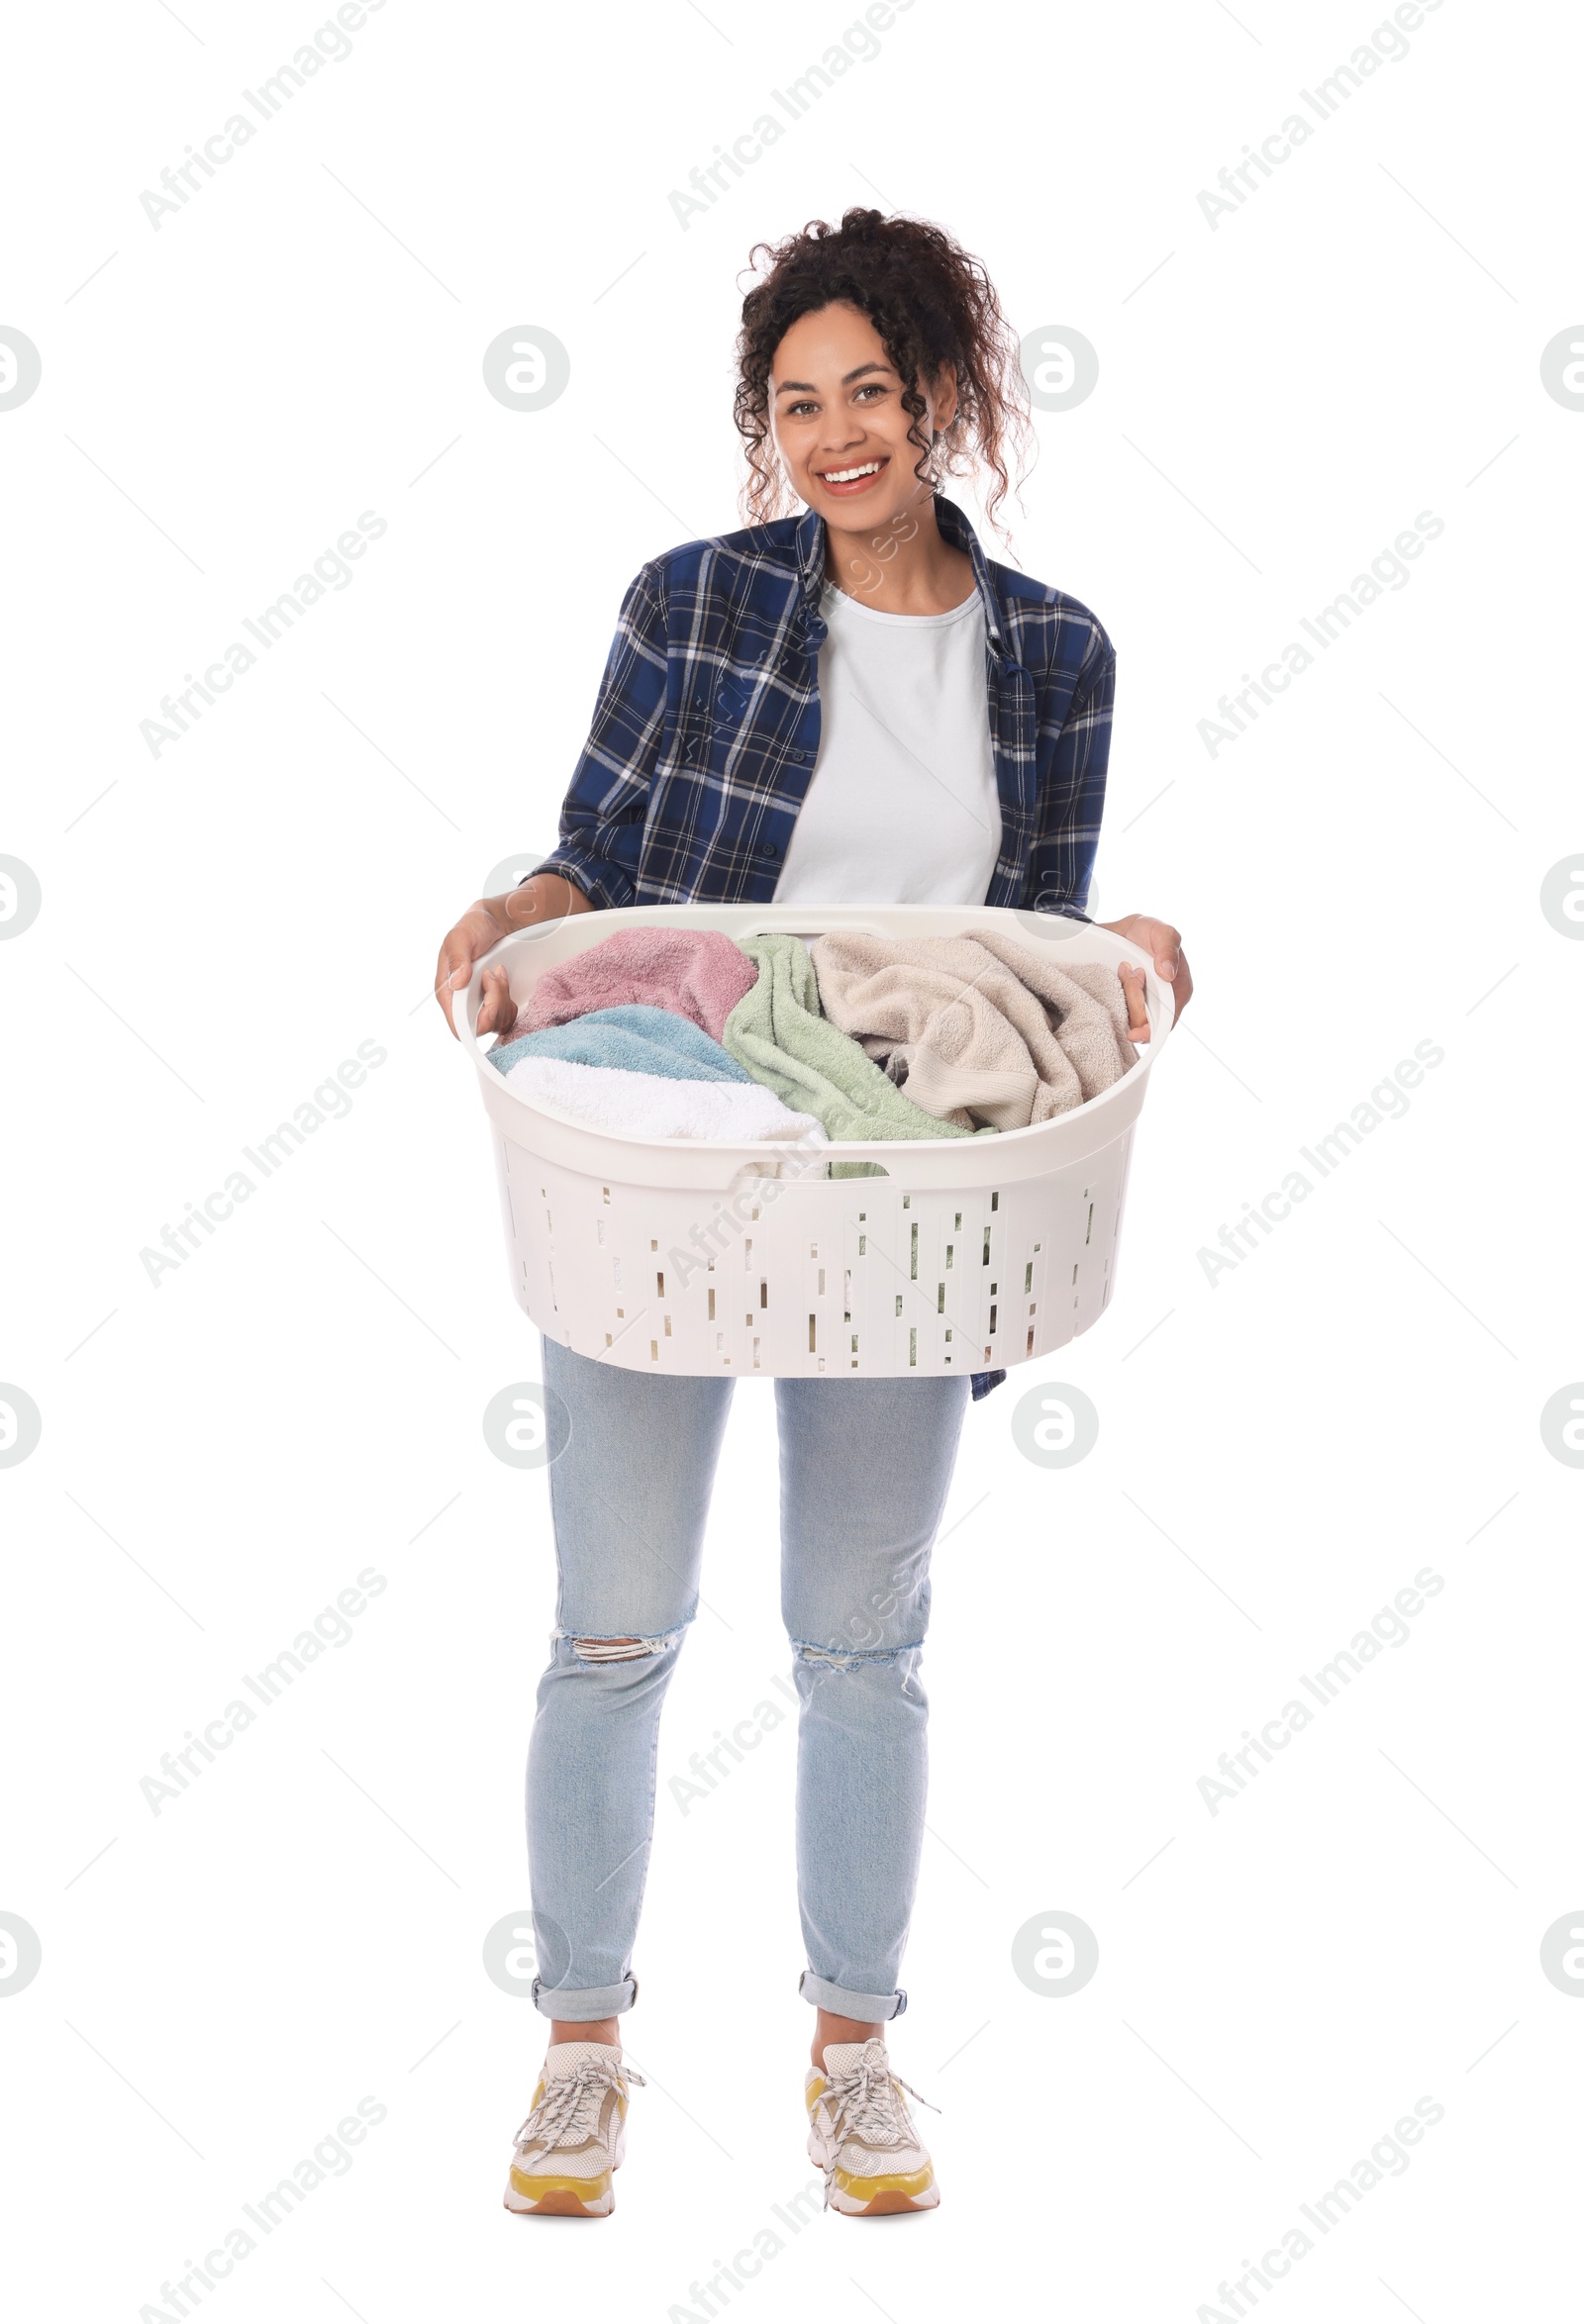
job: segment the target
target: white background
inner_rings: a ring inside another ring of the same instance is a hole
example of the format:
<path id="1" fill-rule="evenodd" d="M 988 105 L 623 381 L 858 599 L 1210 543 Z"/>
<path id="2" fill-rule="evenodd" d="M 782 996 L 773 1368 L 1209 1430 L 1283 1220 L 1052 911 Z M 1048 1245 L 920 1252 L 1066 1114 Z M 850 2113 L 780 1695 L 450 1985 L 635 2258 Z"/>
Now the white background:
<path id="1" fill-rule="evenodd" d="M 788 1661 L 776 1614 L 771 1397 L 742 1389 L 714 1505 L 701 1618 L 669 1699 L 632 2058 L 645 2070 L 615 2220 L 587 2237 L 506 2216 L 499 2194 L 544 2029 L 482 1972 L 484 1932 L 526 1903 L 521 1768 L 552 1604 L 545 1486 L 490 1456 L 481 1408 L 540 1360 L 507 1287 L 482 1109 L 427 993 L 439 938 L 503 856 L 548 846 L 626 581 L 648 554 L 738 523 L 730 388 L 739 274 L 753 241 L 871 198 L 942 221 L 988 263 L 1018 332 L 1074 327 L 1100 350 L 1099 387 L 1078 409 L 1042 416 L 1017 557 L 1096 610 L 1119 646 L 1119 705 L 1099 879 L 1104 917 L 1147 908 L 1184 928 L 1199 992 L 1140 1121 L 1118 1296 L 1098 1328 L 970 1412 L 936 1576 L 932 1814 L 894 2060 L 930 2098 L 943 2208 L 890 2233 L 820 2219 L 730 2300 L 755 2317 L 943 2319 L 992 2308 L 1186 2321 L 1427 2094 L 1445 2118 L 1263 2301 L 1290 2320 L 1553 2314 L 1573 2272 L 1582 2008 L 1540 1974 L 1541 1934 L 1584 1903 L 1577 1788 L 1578 1475 L 1541 1444 L 1540 1406 L 1580 1373 L 1572 1048 L 1583 955 L 1539 912 L 1541 877 L 1578 848 L 1575 544 L 1584 419 L 1541 387 L 1540 349 L 1579 319 L 1575 25 L 1560 8 L 1452 1 L 1214 232 L 1195 199 L 1383 21 L 1360 5 L 917 6 L 685 232 L 667 200 L 853 20 L 716 1 L 564 12 L 394 0 L 158 232 L 138 200 L 323 23 L 300 7 L 136 0 L 14 21 L 0 151 L 10 259 L 1 318 L 41 348 L 42 386 L 0 420 L 5 501 L 5 851 L 39 875 L 40 918 L 1 952 L 9 1137 L 0 1369 L 43 1412 L 39 1449 L 3 1472 L 7 1826 L 0 1904 L 39 1932 L 43 1969 L 0 2006 L 4 2175 L 17 2313 L 132 2320 L 368 2093 L 387 2119 L 202 2305 L 219 2317 L 663 2316 L 805 2184 L 788 1724 L 686 1818 L 663 1787 Z M 388 529 L 336 592 L 156 761 L 139 726 L 367 509 Z M 1429 1564 L 1446 1587 L 1307 1733 L 1213 1817 L 1196 1783 Z M 139 1257 L 364 1039 L 389 1052 L 353 1103 L 157 1288 Z M 389 1586 L 296 1688 L 156 1817 L 139 1785 L 369 1565 Z M 1424 1039 L 1445 1062 L 1265 1243 L 1212 1287 L 1196 1254 Z M 1445 532 L 1245 735 L 1212 759 L 1195 728 L 1424 510 Z M 1017 1454 L 1011 1412 L 1040 1379 L 1081 1385 L 1102 1414 L 1095 1452 L 1055 1474 Z M 482 349 L 514 325 L 551 330 L 571 353 L 567 392 L 526 415 L 484 392 Z M 1015 1932 L 1054 1909 L 1091 1924 L 1101 1967 L 1080 1994 L 1033 1992 L 1012 1972 Z"/>

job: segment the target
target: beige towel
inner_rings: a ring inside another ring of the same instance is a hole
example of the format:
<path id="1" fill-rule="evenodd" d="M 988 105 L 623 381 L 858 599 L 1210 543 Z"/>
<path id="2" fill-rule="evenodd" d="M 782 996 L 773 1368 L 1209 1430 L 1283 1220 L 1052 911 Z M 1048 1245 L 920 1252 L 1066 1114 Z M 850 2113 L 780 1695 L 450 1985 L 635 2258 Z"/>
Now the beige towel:
<path id="1" fill-rule="evenodd" d="M 920 1108 L 960 1127 L 1018 1128 L 1067 1113 L 1114 1084 L 1138 1059 L 1127 1033 L 1127 1006 L 1115 968 L 1083 964 L 1056 965 L 1048 952 L 988 931 L 973 937 L 893 939 L 858 933 L 832 933 L 810 945 L 825 1016 L 861 1044 Z"/>

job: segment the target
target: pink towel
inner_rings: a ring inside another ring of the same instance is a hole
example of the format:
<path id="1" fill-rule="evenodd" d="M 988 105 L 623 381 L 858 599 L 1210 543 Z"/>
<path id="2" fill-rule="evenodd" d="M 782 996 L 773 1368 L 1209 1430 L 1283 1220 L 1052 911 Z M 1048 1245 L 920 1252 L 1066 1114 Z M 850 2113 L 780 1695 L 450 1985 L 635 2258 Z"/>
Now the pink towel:
<path id="1" fill-rule="evenodd" d="M 731 939 L 722 933 L 651 927 L 623 929 L 550 969 L 539 982 L 520 1011 L 508 1039 L 570 1021 L 593 1011 L 634 1004 L 664 1008 L 691 1020 L 719 1042 L 728 1015 L 757 982 L 757 964 Z"/>

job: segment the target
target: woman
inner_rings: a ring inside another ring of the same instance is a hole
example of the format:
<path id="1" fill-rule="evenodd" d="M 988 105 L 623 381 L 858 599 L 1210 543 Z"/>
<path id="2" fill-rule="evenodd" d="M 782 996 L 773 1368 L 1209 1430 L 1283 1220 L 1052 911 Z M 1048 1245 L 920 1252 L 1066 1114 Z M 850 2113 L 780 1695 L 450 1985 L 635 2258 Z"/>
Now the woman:
<path id="1" fill-rule="evenodd" d="M 1101 625 L 1077 602 L 986 558 L 966 518 L 937 490 L 943 475 L 981 467 L 992 520 L 1008 489 L 1007 445 L 1025 431 L 1017 345 L 982 267 L 937 228 L 857 208 L 774 245 L 742 311 L 735 416 L 747 453 L 750 530 L 683 546 L 646 564 L 629 590 L 553 855 L 515 894 L 474 904 L 442 946 L 436 992 L 446 1013 L 478 957 L 512 929 L 583 910 L 692 901 L 988 904 L 1082 916 L 1103 803 L 1115 655 Z M 969 1382 L 778 1379 L 783 1595 L 799 1698 L 797 1862 L 807 1965 L 800 1988 L 817 2012 L 805 2104 L 831 2206 L 854 2216 L 931 2207 L 939 2200 L 933 2168 L 885 2050 L 917 1876 L 925 1797 L 925 1698 L 918 1675 L 929 1605 L 929 1554 L 949 1484 Z M 570 1444 L 549 1472 L 560 1586 L 552 1660 L 541 1686 L 529 1766 L 528 1820 L 538 1953 L 537 2005 L 551 2021 L 546 2063 L 514 2155 L 506 2202 L 522 2212 L 608 2214 L 629 2097 L 617 2021 L 638 1990 L 630 1967 L 651 1835 L 656 1735 L 662 1698 L 697 1600 L 700 1543 L 733 1383 L 617 1370 L 544 1342 L 544 1378 L 571 1413 Z M 1182 1008 L 1191 988 L 1175 928 L 1138 915 L 1109 925 L 1149 952 Z M 500 970 L 484 976 L 478 1031 L 507 1030 L 515 1014 Z M 1140 972 L 1122 970 L 1135 1038 L 1145 1037 Z M 862 1652 L 846 1651 L 854 1606 L 874 1609 Z M 779 518 L 789 488 L 806 513 Z"/>

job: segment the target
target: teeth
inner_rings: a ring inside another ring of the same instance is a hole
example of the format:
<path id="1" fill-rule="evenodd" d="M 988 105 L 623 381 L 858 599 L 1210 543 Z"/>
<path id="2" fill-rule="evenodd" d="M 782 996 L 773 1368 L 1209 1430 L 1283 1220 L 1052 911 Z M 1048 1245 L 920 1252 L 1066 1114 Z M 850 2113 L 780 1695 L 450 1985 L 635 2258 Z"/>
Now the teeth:
<path id="1" fill-rule="evenodd" d="M 877 460 L 861 466 L 839 471 L 825 471 L 825 481 L 832 483 L 839 483 L 856 480 L 863 476 L 878 472 L 881 463 Z"/>

